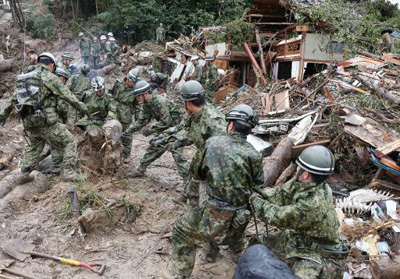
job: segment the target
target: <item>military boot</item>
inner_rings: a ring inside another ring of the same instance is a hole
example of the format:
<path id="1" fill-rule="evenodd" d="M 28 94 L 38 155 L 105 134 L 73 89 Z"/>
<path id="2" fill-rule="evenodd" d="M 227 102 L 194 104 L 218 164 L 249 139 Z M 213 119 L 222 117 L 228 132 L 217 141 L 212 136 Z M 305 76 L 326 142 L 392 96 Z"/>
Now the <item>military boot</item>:
<path id="1" fill-rule="evenodd" d="M 138 167 L 138 168 L 132 171 L 127 173 L 127 177 L 129 178 L 144 177 L 145 175 L 146 168 L 145 168 L 141 166 Z"/>
<path id="2" fill-rule="evenodd" d="M 74 182 L 81 181 L 83 178 L 80 174 L 75 171 L 73 167 L 68 166 L 63 168 L 63 180 L 66 182 Z"/>
<path id="3" fill-rule="evenodd" d="M 206 263 L 212 263 L 216 262 L 217 257 L 219 253 L 220 249 L 217 244 L 209 243 L 205 246 L 206 253 L 205 258 Z"/>
<path id="4" fill-rule="evenodd" d="M 34 177 L 32 176 L 30 176 L 30 174 L 32 170 L 30 167 L 21 167 L 20 173 L 17 174 L 15 182 L 17 185 L 21 185 L 32 181 L 34 180 Z"/>

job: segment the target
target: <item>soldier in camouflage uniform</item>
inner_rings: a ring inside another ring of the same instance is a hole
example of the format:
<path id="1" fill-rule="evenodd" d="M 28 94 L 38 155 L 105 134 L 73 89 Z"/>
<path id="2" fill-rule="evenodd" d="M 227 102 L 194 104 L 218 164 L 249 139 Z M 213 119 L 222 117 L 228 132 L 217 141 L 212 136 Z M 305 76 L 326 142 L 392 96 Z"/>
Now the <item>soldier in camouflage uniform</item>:
<path id="1" fill-rule="evenodd" d="M 72 62 L 74 59 L 71 53 L 64 53 L 62 56 L 62 60 L 60 64 L 56 67 L 61 68 L 68 73 L 71 74 L 70 69 L 69 71 L 69 66 Z"/>
<path id="2" fill-rule="evenodd" d="M 44 53 L 38 56 L 38 67 L 33 71 L 27 74 L 18 76 L 17 89 L 14 93 L 11 99 L 4 104 L 3 109 L 0 113 L 0 124 L 4 124 L 6 119 L 15 107 L 19 112 L 29 139 L 30 143 L 21 168 L 22 179 L 28 178 L 30 173 L 37 165 L 39 159 L 46 142 L 50 145 L 52 157 L 52 167 L 51 172 L 58 175 L 63 168 L 64 172 L 64 178 L 68 180 L 74 180 L 79 178 L 75 170 L 77 162 L 77 142 L 73 135 L 69 132 L 65 125 L 60 123 L 60 119 L 55 107 L 58 98 L 64 100 L 85 114 L 87 111 L 87 107 L 73 96 L 68 90 L 53 73 L 56 68 L 55 57 L 50 53 Z"/>
<path id="3" fill-rule="evenodd" d="M 215 94 L 218 89 L 220 79 L 218 71 L 218 69 L 214 64 L 213 62 L 214 58 L 213 56 L 209 56 L 205 58 L 207 71 L 203 74 L 205 74 L 206 83 L 205 81 L 205 89 L 207 93 L 207 98 L 209 102 L 215 103 Z"/>
<path id="4" fill-rule="evenodd" d="M 323 181 L 334 172 L 334 158 L 330 150 L 323 146 L 316 145 L 305 149 L 296 161 L 300 169 L 297 176 L 281 187 L 262 189 L 261 195 L 253 194 L 250 199 L 256 215 L 267 223 L 283 229 L 280 233 L 270 236 L 266 239 L 266 244 L 292 268 L 295 274 L 304 279 L 315 279 L 320 278 L 341 279 L 343 275 L 344 260 L 348 252 L 347 242 L 339 234 L 339 221 L 334 208 L 331 188 Z"/>
<path id="5" fill-rule="evenodd" d="M 118 79 L 114 84 L 114 86 L 108 91 L 109 95 L 112 95 L 116 103 L 117 107 L 116 115 L 118 120 L 123 126 L 123 131 L 126 131 L 132 123 L 134 117 L 136 121 L 139 117 L 140 105 L 133 93 L 133 88 L 140 76 L 139 69 L 131 69 L 128 73 L 124 81 Z M 127 164 L 131 153 L 132 143 L 132 137 L 128 135 L 122 138 L 124 163 L 125 161 Z"/>
<path id="6" fill-rule="evenodd" d="M 59 115 L 62 121 L 62 123 L 66 124 L 68 120 L 69 107 L 68 103 L 62 100 L 57 99 L 56 104 L 56 108 Z M 55 75 L 59 77 L 60 82 L 64 85 L 66 85 L 67 82 L 70 76 L 71 75 L 62 68 L 57 67 L 54 73 Z M 71 109 L 73 109 L 72 106 Z"/>
<path id="7" fill-rule="evenodd" d="M 162 23 L 161 22 L 159 26 L 156 30 L 156 37 L 157 43 L 162 44 L 166 43 L 165 42 L 165 33 L 166 33 Z"/>
<path id="8" fill-rule="evenodd" d="M 105 82 L 103 78 L 99 76 L 92 79 L 91 84 L 92 89 L 85 92 L 82 97 L 82 101 L 87 105 L 88 111 L 87 115 L 76 123 L 76 127 L 77 126 L 85 130 L 90 126 L 95 126 L 100 128 L 104 125 L 107 120 L 116 119 L 115 113 L 116 109 L 116 105 L 111 95 L 105 94 Z"/>
<path id="9" fill-rule="evenodd" d="M 247 136 L 258 121 L 257 115 L 252 108 L 246 105 L 239 105 L 226 115 L 228 122 L 227 128 L 228 134 L 209 138 L 204 147 L 195 154 L 190 166 L 190 171 L 193 177 L 200 180 L 206 181 L 206 188 L 208 199 L 200 205 L 177 219 L 173 228 L 172 239 L 173 250 L 172 255 L 172 273 L 175 279 L 182 279 L 190 277 L 195 262 L 196 248 L 206 243 L 210 243 L 214 248 L 209 260 L 215 262 L 219 245 L 228 245 L 234 253 L 240 253 L 245 247 L 245 230 L 250 218 L 250 212 L 248 208 L 248 201 L 252 192 L 260 189 L 263 183 L 262 154 L 255 150 L 253 146 L 245 140 Z"/>
<path id="10" fill-rule="evenodd" d="M 119 56 L 121 49 L 121 47 L 117 45 L 116 41 L 114 37 L 112 37 L 109 39 L 110 43 L 110 50 L 107 55 L 107 61 L 106 63 L 107 65 L 113 63 L 119 65 L 121 64 L 119 60 Z"/>
<path id="11" fill-rule="evenodd" d="M 79 50 L 81 57 L 83 60 L 85 64 L 87 64 L 89 60 L 91 52 L 91 43 L 89 39 L 84 36 L 83 32 L 80 32 L 79 35 Z"/>
<path id="12" fill-rule="evenodd" d="M 101 44 L 100 43 L 97 38 L 98 37 L 94 37 L 93 40 L 92 49 L 91 47 L 92 54 L 92 58 L 93 68 L 96 69 L 97 69 L 98 65 L 100 62 L 100 55 L 102 48 Z"/>
<path id="13" fill-rule="evenodd" d="M 105 59 L 105 55 L 110 51 L 109 46 L 111 44 L 107 44 L 107 39 L 105 35 L 101 35 L 100 38 L 100 47 L 101 45 L 100 56 L 101 60 L 103 63 Z"/>
<path id="14" fill-rule="evenodd" d="M 151 86 L 151 90 L 156 92 L 165 96 L 169 93 L 168 91 L 168 87 L 169 79 L 168 75 L 160 73 L 157 73 L 153 71 L 150 71 L 150 78 L 149 82 Z"/>
<path id="15" fill-rule="evenodd" d="M 171 101 L 161 95 L 155 94 L 151 94 L 151 89 L 150 84 L 146 81 L 142 80 L 137 83 L 134 88 L 134 94 L 139 101 L 143 104 L 138 120 L 134 123 L 123 133 L 123 137 L 130 136 L 135 132 L 141 129 L 153 119 L 159 121 L 149 129 L 144 129 L 142 133 L 145 137 L 154 134 L 158 135 L 169 128 L 177 125 L 180 121 L 181 113 Z M 167 151 L 168 145 L 155 145 L 151 144 L 147 150 L 140 163 L 140 166 L 133 172 L 127 175 L 131 177 L 140 177 L 144 176 L 147 167 L 153 162 L 163 155 Z M 186 161 L 183 155 L 183 147 L 170 150 L 177 166 L 178 172 L 183 178 L 187 177 Z"/>
<path id="16" fill-rule="evenodd" d="M 204 77 L 203 70 L 203 65 L 201 65 L 199 61 L 199 57 L 195 56 L 197 57 L 193 57 L 192 60 L 195 67 L 195 70 L 193 76 L 194 80 L 196 80 L 202 84 L 205 84 L 206 80 L 206 79 L 202 77 Z"/>
<path id="17" fill-rule="evenodd" d="M 91 89 L 91 85 L 90 80 L 87 76 L 90 71 L 90 67 L 88 65 L 84 64 L 81 68 L 79 74 L 72 75 L 68 80 L 66 85 L 75 96 L 78 100 L 82 101 L 83 93 Z M 69 108 L 68 119 L 67 123 L 71 128 L 83 115 L 81 114 L 76 110 L 71 107 Z"/>

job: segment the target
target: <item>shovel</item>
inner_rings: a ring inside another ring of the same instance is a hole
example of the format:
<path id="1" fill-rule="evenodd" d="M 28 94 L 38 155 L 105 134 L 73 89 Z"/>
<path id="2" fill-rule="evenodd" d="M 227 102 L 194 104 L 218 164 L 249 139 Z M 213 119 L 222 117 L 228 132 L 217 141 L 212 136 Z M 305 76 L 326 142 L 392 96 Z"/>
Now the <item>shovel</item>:
<path id="1" fill-rule="evenodd" d="M 3 271 L 17 276 L 29 279 L 40 279 L 37 277 L 35 277 L 9 268 L 15 261 L 13 260 L 0 260 L 0 272 Z M 3 279 L 14 279 L 14 277 L 11 277 L 0 274 L 0 278 Z"/>
<path id="2" fill-rule="evenodd" d="M 4 251 L 3 252 L 16 259 L 20 261 L 24 261 L 27 257 L 32 256 L 49 259 L 74 266 L 83 267 L 97 274 L 102 275 L 106 267 L 105 265 L 97 264 L 90 264 L 82 263 L 78 261 L 71 259 L 64 258 L 45 254 L 32 251 L 34 249 L 34 245 L 28 243 L 24 241 L 18 240 L 12 240 L 1 244 L 0 248 Z"/>

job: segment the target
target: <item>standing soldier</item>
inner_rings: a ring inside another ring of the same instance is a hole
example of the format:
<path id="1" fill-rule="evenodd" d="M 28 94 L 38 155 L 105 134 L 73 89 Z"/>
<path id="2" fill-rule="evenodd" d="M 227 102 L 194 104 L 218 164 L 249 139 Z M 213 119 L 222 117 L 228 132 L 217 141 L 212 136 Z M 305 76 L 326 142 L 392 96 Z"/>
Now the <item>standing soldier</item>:
<path id="1" fill-rule="evenodd" d="M 267 236 L 266 245 L 292 268 L 295 274 L 304 279 L 331 278 L 343 278 L 344 262 L 347 256 L 348 248 L 347 242 L 339 235 L 339 221 L 333 203 L 331 188 L 324 181 L 334 172 L 334 157 L 328 148 L 318 145 L 306 148 L 295 161 L 299 167 L 298 175 L 280 187 L 261 189 L 261 196 L 255 193 L 251 196 L 250 201 L 255 211 L 255 215 L 267 223 L 282 229 L 279 233 Z"/>
<path id="2" fill-rule="evenodd" d="M 116 119 L 115 114 L 115 105 L 114 101 L 111 96 L 105 93 L 105 82 L 103 78 L 98 76 L 91 80 L 91 90 L 85 91 L 82 97 L 82 100 L 86 105 L 88 109 L 87 115 L 76 123 L 76 125 L 84 130 L 86 130 L 88 126 L 96 126 L 101 128 L 107 120 Z"/>
<path id="3" fill-rule="evenodd" d="M 79 36 L 80 41 L 79 42 L 79 52 L 85 64 L 87 64 L 89 60 L 91 51 L 91 43 L 89 39 L 85 37 L 83 32 L 80 32 L 78 36 Z"/>
<path id="4" fill-rule="evenodd" d="M 55 57 L 50 53 L 42 53 L 38 58 L 38 67 L 30 73 L 18 76 L 17 81 L 17 89 L 14 93 L 12 98 L 5 103 L 4 108 L 0 113 L 0 124 L 3 125 L 6 119 L 15 107 L 18 111 L 22 119 L 26 133 L 30 141 L 21 169 L 21 180 L 29 180 L 29 173 L 37 166 L 38 160 L 46 142 L 50 145 L 52 157 L 52 166 L 51 173 L 58 174 L 63 170 L 64 179 L 69 180 L 76 180 L 79 178 L 75 170 L 77 163 L 77 142 L 73 135 L 69 132 L 65 125 L 60 123 L 60 120 L 56 110 L 56 103 L 58 98 L 62 99 L 83 113 L 87 113 L 87 107 L 76 99 L 53 73 L 56 68 Z"/>
<path id="5" fill-rule="evenodd" d="M 63 70 L 70 74 L 72 73 L 70 71 L 69 68 L 70 65 L 74 59 L 71 53 L 64 53 L 62 56 L 62 60 L 60 64 L 59 65 Z"/>
<path id="6" fill-rule="evenodd" d="M 56 103 L 56 108 L 59 115 L 62 121 L 62 123 L 67 124 L 68 119 L 69 107 L 68 103 L 62 100 L 57 100 Z M 62 68 L 61 67 L 57 67 L 54 73 L 55 75 L 59 77 L 60 82 L 64 85 L 66 85 L 67 82 L 70 77 L 70 74 Z"/>
<path id="7" fill-rule="evenodd" d="M 162 23 L 161 22 L 159 26 L 156 30 L 156 37 L 157 43 L 162 44 L 166 43 L 165 42 L 165 30 Z"/>
<path id="8" fill-rule="evenodd" d="M 208 198 L 205 202 L 177 219 L 174 226 L 172 236 L 172 273 L 175 279 L 184 279 L 190 277 L 195 263 L 196 249 L 209 242 L 213 248 L 208 255 L 208 261 L 215 261 L 219 250 L 218 245 L 227 245 L 236 255 L 244 250 L 245 242 L 245 230 L 250 219 L 250 212 L 248 206 L 248 201 L 251 193 L 262 187 L 263 181 L 262 154 L 255 150 L 253 146 L 245 140 L 247 136 L 259 121 L 254 109 L 246 105 L 238 105 L 226 115 L 227 125 L 227 135 L 211 137 L 206 142 L 205 146 L 195 154 L 190 165 L 190 173 L 196 179 L 205 181 Z"/>
<path id="9" fill-rule="evenodd" d="M 203 78 L 203 66 L 204 65 L 200 64 L 199 58 L 200 57 L 196 56 L 192 58 L 193 64 L 195 66 L 194 75 L 193 73 L 194 80 L 196 80 L 202 84 L 205 84 L 206 80 L 206 79 Z"/>
<path id="10" fill-rule="evenodd" d="M 101 35 L 100 38 L 100 44 L 101 48 L 100 55 L 101 61 L 104 62 L 105 58 L 105 56 L 109 50 L 109 45 L 107 45 L 107 39 L 105 35 Z"/>
<path id="11" fill-rule="evenodd" d="M 140 76 L 139 69 L 131 69 L 128 73 L 124 81 L 117 79 L 113 87 L 108 91 L 109 95 L 113 96 L 117 106 L 116 110 L 116 114 L 118 121 L 122 124 L 123 128 L 123 132 L 127 130 L 133 121 L 133 117 L 137 120 L 139 116 L 139 104 L 133 93 L 133 88 L 138 80 Z M 131 152 L 132 144 L 132 136 L 126 136 L 122 137 L 123 151 L 124 162 L 128 163 Z"/>
<path id="12" fill-rule="evenodd" d="M 102 45 L 99 42 L 97 38 L 98 37 L 94 37 L 93 39 L 92 50 L 92 55 L 93 69 L 97 69 L 98 65 L 100 62 L 100 54 L 102 49 Z"/>
<path id="13" fill-rule="evenodd" d="M 137 121 L 130 126 L 123 134 L 123 137 L 130 136 L 135 132 L 141 129 L 153 119 L 159 121 L 149 129 L 144 129 L 142 133 L 146 137 L 152 134 L 158 135 L 169 128 L 177 125 L 180 121 L 180 111 L 175 106 L 173 102 L 158 94 L 151 94 L 151 89 L 150 85 L 147 81 L 141 80 L 143 81 L 138 81 L 134 88 L 134 95 L 143 105 L 142 110 Z M 151 144 L 147 150 L 140 163 L 140 166 L 132 173 L 127 175 L 131 177 L 140 177 L 144 176 L 147 167 L 153 162 L 164 154 L 167 149 L 167 145 L 160 145 L 156 146 Z M 177 166 L 178 172 L 184 180 L 187 176 L 186 160 L 183 155 L 183 147 L 170 150 Z"/>
<path id="14" fill-rule="evenodd" d="M 70 90 L 75 97 L 79 99 L 78 100 L 82 101 L 82 99 L 83 93 L 91 88 L 91 84 L 90 80 L 87 76 L 90 71 L 90 67 L 88 65 L 84 64 L 81 68 L 80 73 L 78 74 L 72 75 L 68 80 L 66 85 Z M 75 126 L 74 125 L 83 115 L 79 113 L 80 112 L 76 110 L 71 107 L 69 110 L 67 124 L 71 127 Z"/>
<path id="15" fill-rule="evenodd" d="M 215 94 L 218 89 L 219 85 L 220 78 L 219 77 L 218 69 L 213 62 L 214 58 L 213 56 L 208 56 L 205 58 L 206 62 L 206 68 L 205 77 L 206 81 L 205 83 L 205 87 L 207 94 L 207 98 L 210 102 L 215 103 Z"/>
<path id="16" fill-rule="evenodd" d="M 168 75 L 160 73 L 161 72 L 157 73 L 153 71 L 150 71 L 149 76 L 150 74 L 150 80 L 149 82 L 151 86 L 151 91 L 156 90 L 157 93 L 160 94 L 164 95 L 164 97 L 168 95 L 169 92 L 168 87 L 169 79 Z"/>
<path id="17" fill-rule="evenodd" d="M 108 64 L 114 63 L 115 64 L 119 65 L 121 64 L 118 58 L 119 58 L 119 56 L 121 48 L 116 43 L 116 41 L 114 37 L 112 37 L 109 39 L 110 43 L 110 51 L 108 54 L 108 58 L 109 62 Z"/>

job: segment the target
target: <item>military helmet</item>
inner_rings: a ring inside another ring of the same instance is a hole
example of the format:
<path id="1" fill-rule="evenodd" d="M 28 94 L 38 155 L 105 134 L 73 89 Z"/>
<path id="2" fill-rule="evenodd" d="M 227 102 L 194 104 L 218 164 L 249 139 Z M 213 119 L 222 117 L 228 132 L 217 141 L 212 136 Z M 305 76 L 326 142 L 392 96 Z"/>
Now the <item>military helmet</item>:
<path id="1" fill-rule="evenodd" d="M 296 164 L 306 171 L 307 171 L 313 174 L 320 175 L 331 175 L 334 170 L 334 157 L 330 150 L 326 147 L 321 145 L 314 145 L 303 150 L 303 151 L 300 155 L 296 160 Z"/>
<path id="2" fill-rule="evenodd" d="M 132 69 L 128 72 L 127 77 L 134 82 L 135 82 L 139 79 L 140 73 L 138 69 L 137 68 L 133 68 L 135 69 Z"/>
<path id="3" fill-rule="evenodd" d="M 205 95 L 205 91 L 203 87 L 199 82 L 194 80 L 192 80 L 185 82 L 182 87 L 180 93 L 183 100 L 184 101 L 193 101 L 199 99 Z"/>
<path id="4" fill-rule="evenodd" d="M 254 110 L 249 106 L 245 104 L 241 104 L 236 106 L 227 114 L 225 119 L 228 121 L 235 121 L 243 125 L 248 127 L 253 128 L 257 125 L 259 120 L 256 111 Z"/>
<path id="5" fill-rule="evenodd" d="M 63 77 L 67 79 L 70 77 L 70 74 L 61 67 L 59 67 L 55 70 L 54 74 L 60 77 Z"/>
<path id="6" fill-rule="evenodd" d="M 81 73 L 85 74 L 89 73 L 91 69 L 89 65 L 85 64 L 81 67 Z"/>
<path id="7" fill-rule="evenodd" d="M 133 93 L 135 97 L 137 97 L 147 92 L 151 93 L 150 92 L 150 83 L 144 80 L 139 80 L 135 85 L 133 89 Z"/>
<path id="8" fill-rule="evenodd" d="M 113 37 L 113 33 L 111 32 L 110 31 L 107 35 L 110 37 Z"/>
<path id="9" fill-rule="evenodd" d="M 107 37 L 105 35 L 101 35 L 100 38 L 100 40 L 107 40 Z"/>
<path id="10" fill-rule="evenodd" d="M 116 41 L 114 37 L 110 37 L 109 40 L 111 42 Z"/>
<path id="11" fill-rule="evenodd" d="M 212 56 L 206 56 L 204 59 L 207 61 L 213 61 L 214 60 L 214 56 L 210 55 Z"/>
<path id="12" fill-rule="evenodd" d="M 62 55 L 62 59 L 71 60 L 71 61 L 75 59 L 74 58 L 71 53 L 65 53 Z"/>
<path id="13" fill-rule="evenodd" d="M 45 52 L 41 54 L 38 57 L 38 63 L 40 63 L 41 58 L 47 58 L 53 61 L 51 62 L 55 64 L 56 64 L 56 60 L 53 54 L 49 52 Z"/>
<path id="14" fill-rule="evenodd" d="M 96 92 L 101 90 L 105 88 L 105 80 L 101 76 L 97 76 L 91 80 L 91 84 L 92 90 Z"/>
<path id="15" fill-rule="evenodd" d="M 78 35 L 80 37 L 84 35 L 84 33 L 83 32 L 79 32 Z"/>
<path id="16" fill-rule="evenodd" d="M 156 74 L 156 72 L 152 70 L 150 72 L 149 70 L 149 75 L 150 79 L 154 77 Z"/>
<path id="17" fill-rule="evenodd" d="M 93 37 L 93 41 L 96 42 L 98 41 L 98 38 L 97 37 Z"/>

